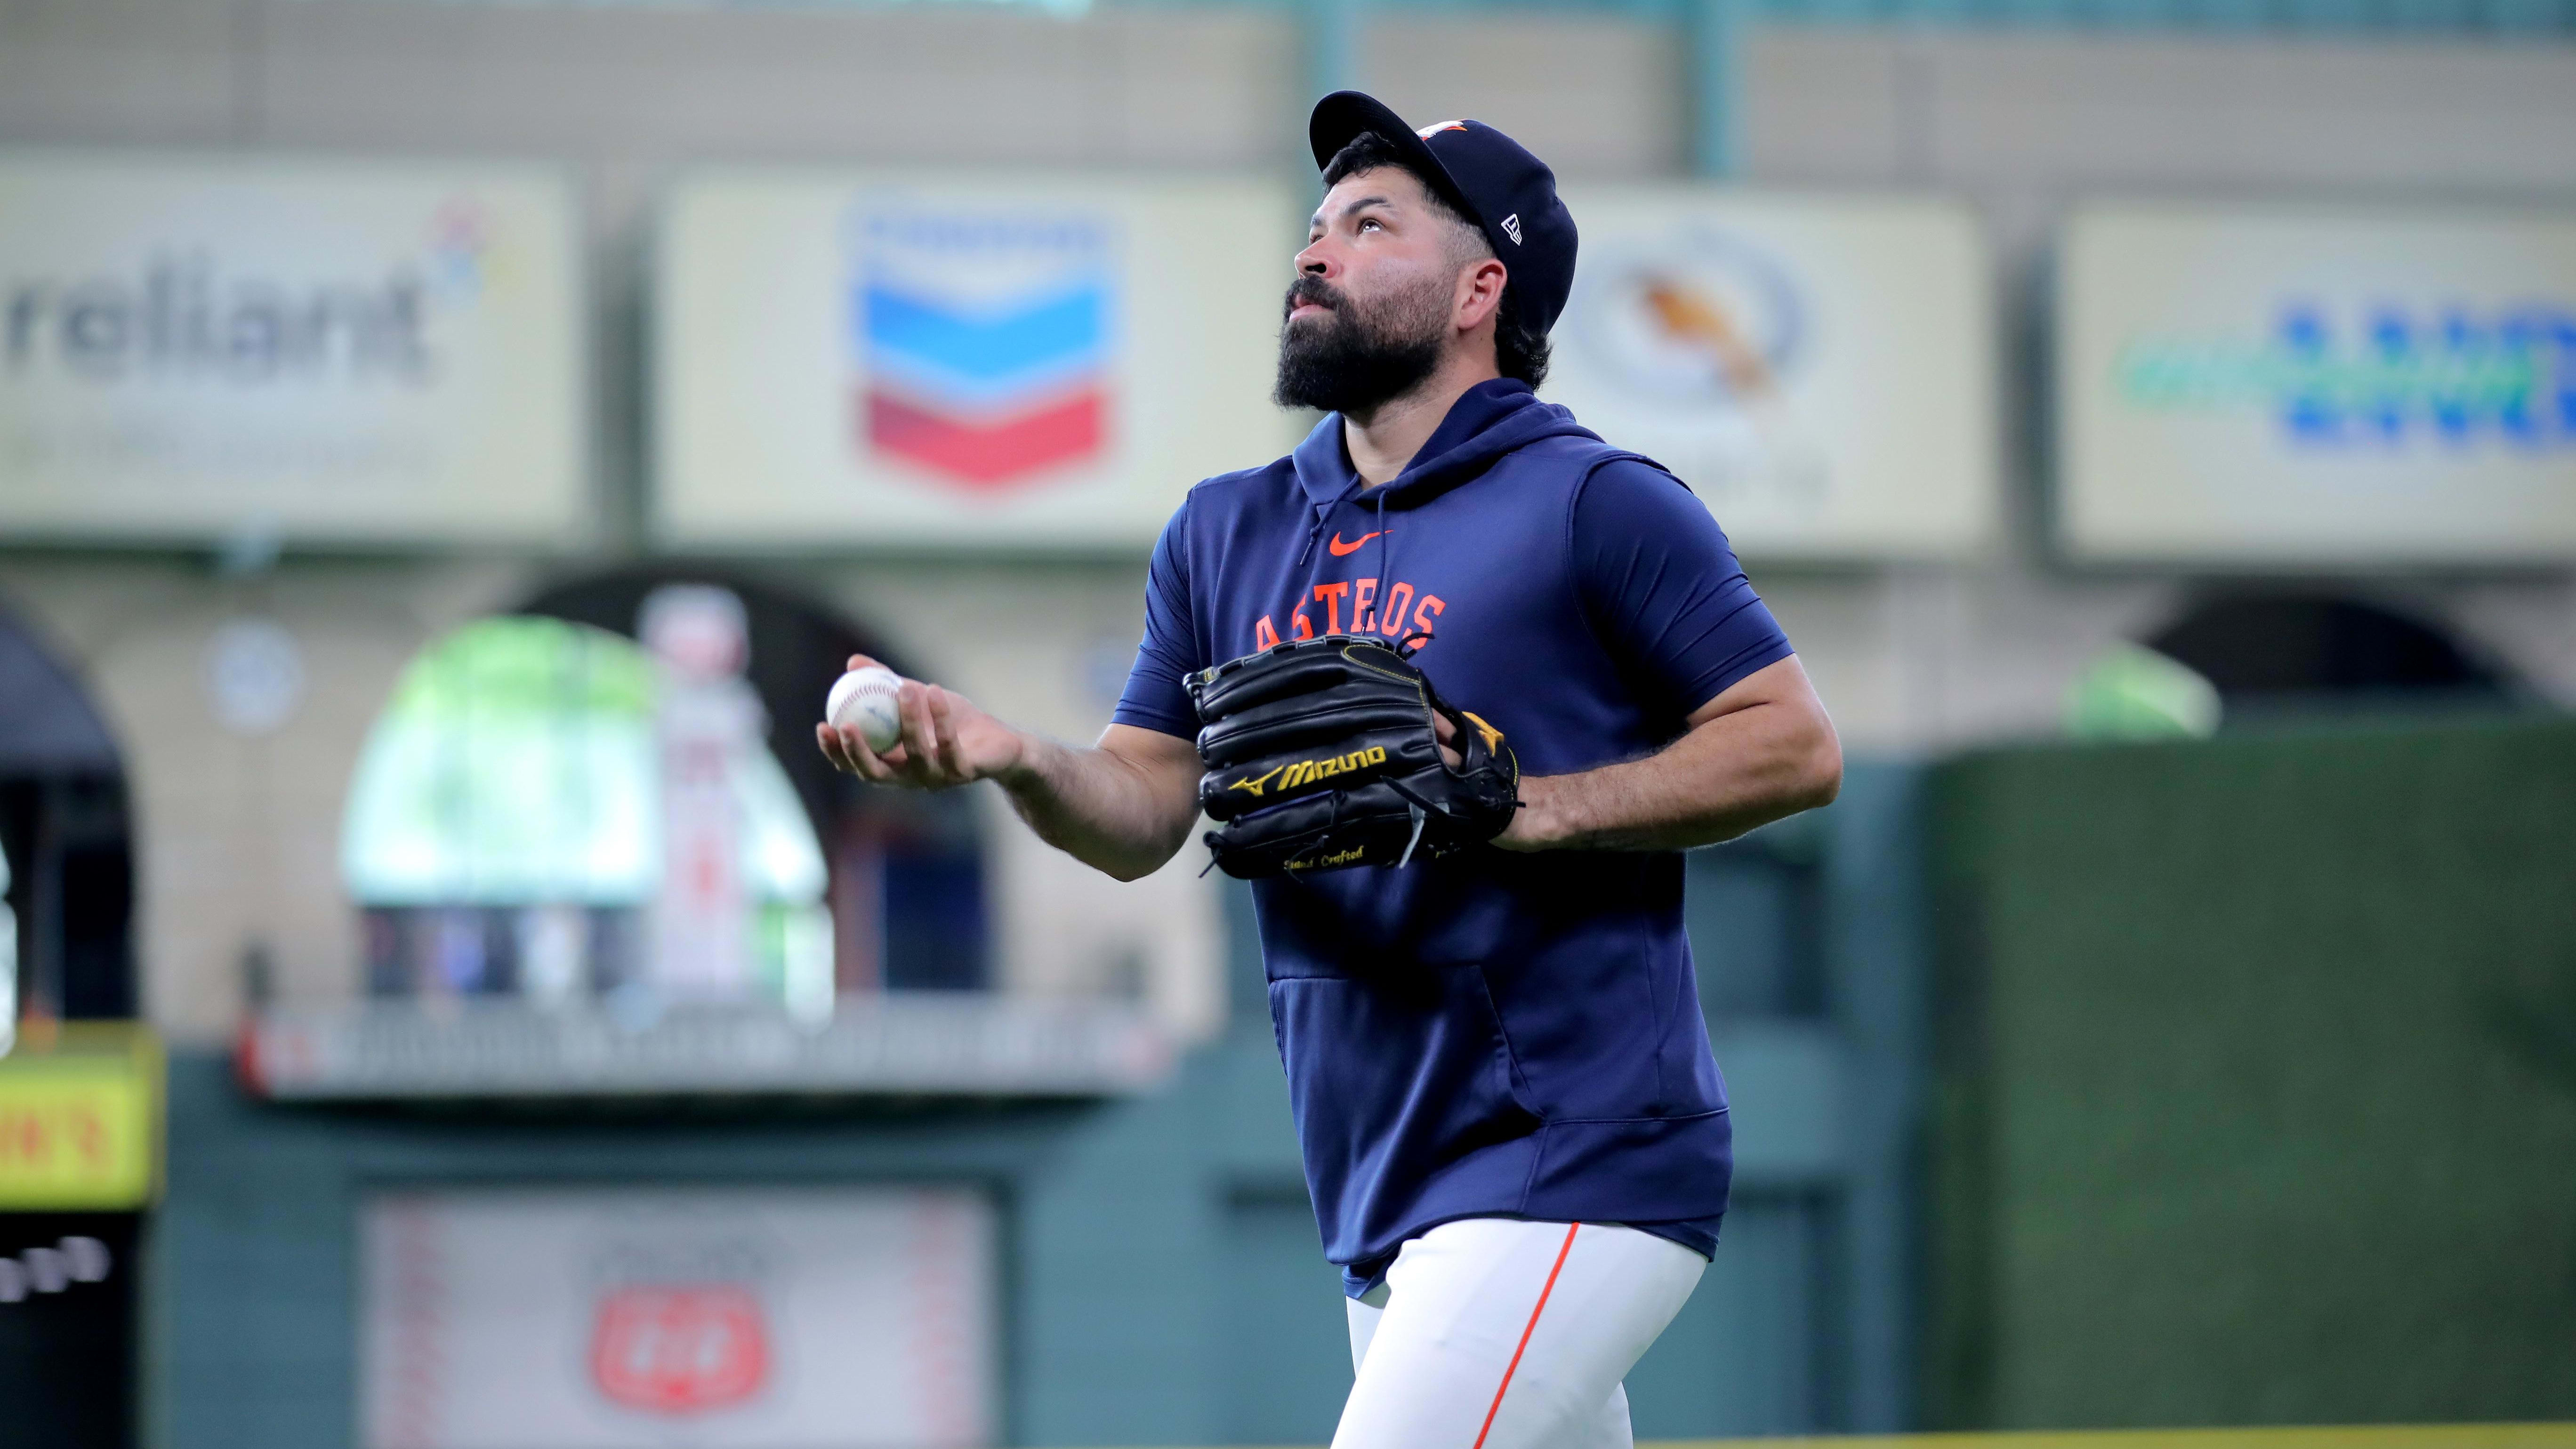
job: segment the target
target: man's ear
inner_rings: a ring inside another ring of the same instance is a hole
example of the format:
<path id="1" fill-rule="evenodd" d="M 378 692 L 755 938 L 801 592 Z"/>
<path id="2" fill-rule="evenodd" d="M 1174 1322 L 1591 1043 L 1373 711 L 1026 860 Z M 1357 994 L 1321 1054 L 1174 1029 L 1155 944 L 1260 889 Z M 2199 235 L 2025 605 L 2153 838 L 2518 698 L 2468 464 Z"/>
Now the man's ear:
<path id="1" fill-rule="evenodd" d="M 1507 267 L 1497 258 L 1486 255 L 1461 271 L 1453 317 L 1460 331 L 1472 331 L 1497 314 L 1508 278 Z"/>

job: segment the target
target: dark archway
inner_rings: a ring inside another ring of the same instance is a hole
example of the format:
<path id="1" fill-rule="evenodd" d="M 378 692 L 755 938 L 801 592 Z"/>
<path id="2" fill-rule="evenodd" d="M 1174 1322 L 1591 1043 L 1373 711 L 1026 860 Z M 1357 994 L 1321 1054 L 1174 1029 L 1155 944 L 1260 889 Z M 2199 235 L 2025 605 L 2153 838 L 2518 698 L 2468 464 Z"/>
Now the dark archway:
<path id="1" fill-rule="evenodd" d="M 133 882 L 131 830 L 120 752 L 81 684 L 22 627 L 0 616 L 0 846 L 10 865 L 8 901 L 18 925 L 19 1009 L 23 1018 L 132 1018 L 137 1002 L 132 938 Z"/>
<path id="2" fill-rule="evenodd" d="M 750 641 L 749 680 L 769 712 L 768 742 L 807 808 L 825 852 L 838 947 L 837 976 L 842 989 L 978 989 L 990 983 L 990 933 L 979 822 L 972 802 L 961 794 L 927 795 L 875 788 L 831 770 L 812 740 L 812 727 L 849 654 L 866 653 L 909 677 L 914 672 L 898 650 L 803 595 L 723 569 L 652 563 L 576 578 L 543 589 L 517 611 L 592 625 L 632 638 L 644 599 L 661 586 L 684 583 L 717 585 L 735 593 L 745 604 Z"/>
<path id="3" fill-rule="evenodd" d="M 2214 685 L 2228 706 L 2299 708 L 2365 706 L 2507 706 L 2521 702 L 2526 693 L 2506 672 L 2443 628 L 2377 604 L 2321 592 L 2235 593 L 2206 600 L 2146 641 L 2150 647 L 2194 669 Z"/>
<path id="4" fill-rule="evenodd" d="M 127 794 L 120 752 L 83 686 L 24 627 L 0 615 L 0 845 L 10 865 L 7 903 L 16 923 L 20 1043 L 36 1040 L 39 1021 L 134 1017 L 137 997 L 132 941 L 133 875 Z M 15 1265 L 77 1246 L 97 1250 L 104 1280 L 72 1284 L 73 1291 L 24 1293 L 0 1313 L 0 1426 L 0 1441 L 127 1446 L 135 1441 L 136 1262 L 143 1221 L 137 1212 L 0 1212 L 0 1257 Z"/>

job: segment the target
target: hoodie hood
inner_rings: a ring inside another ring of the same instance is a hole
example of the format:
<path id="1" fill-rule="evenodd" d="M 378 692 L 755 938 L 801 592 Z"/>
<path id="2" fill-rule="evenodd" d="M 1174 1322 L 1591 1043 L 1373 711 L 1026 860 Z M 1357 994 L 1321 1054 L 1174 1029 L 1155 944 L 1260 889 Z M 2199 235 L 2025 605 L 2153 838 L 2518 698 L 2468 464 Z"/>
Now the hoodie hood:
<path id="1" fill-rule="evenodd" d="M 1341 414 L 1327 414 L 1291 456 L 1297 479 L 1320 517 L 1347 499 L 1389 509 L 1412 508 L 1474 479 L 1510 452 L 1544 438 L 1569 435 L 1599 442 L 1599 437 L 1578 424 L 1568 409 L 1538 400 L 1527 384 L 1511 379 L 1492 379 L 1464 392 L 1399 477 L 1377 489 L 1365 490 L 1346 452 Z"/>

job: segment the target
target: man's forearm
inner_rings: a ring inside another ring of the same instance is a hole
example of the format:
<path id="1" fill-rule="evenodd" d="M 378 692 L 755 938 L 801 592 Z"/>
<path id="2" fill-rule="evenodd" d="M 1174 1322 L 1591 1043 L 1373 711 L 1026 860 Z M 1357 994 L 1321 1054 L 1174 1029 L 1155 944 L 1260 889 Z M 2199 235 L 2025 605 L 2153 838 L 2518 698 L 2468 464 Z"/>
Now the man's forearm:
<path id="1" fill-rule="evenodd" d="M 1149 769 L 1105 748 L 1071 746 L 1028 735 L 1019 767 L 998 778 L 1017 812 L 1043 841 L 1120 880 L 1134 880 L 1161 868 L 1184 844 L 1197 813 L 1178 814 L 1166 808 Z"/>
<path id="2" fill-rule="evenodd" d="M 1527 821 L 1518 834 L 1530 848 L 1645 850 L 1677 850 L 1718 843 L 1799 811 L 1830 803 L 1839 789 L 1840 755 L 1828 725 L 1791 705 L 1765 704 L 1724 715 L 1692 729 L 1657 755 L 1575 774 L 1524 781 Z"/>

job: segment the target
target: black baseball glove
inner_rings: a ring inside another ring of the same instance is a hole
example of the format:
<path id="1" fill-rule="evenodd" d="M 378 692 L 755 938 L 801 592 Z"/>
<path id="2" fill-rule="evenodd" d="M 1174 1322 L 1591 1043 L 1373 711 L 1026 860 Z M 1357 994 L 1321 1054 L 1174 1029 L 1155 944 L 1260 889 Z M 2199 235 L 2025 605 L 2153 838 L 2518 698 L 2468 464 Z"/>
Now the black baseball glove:
<path id="1" fill-rule="evenodd" d="M 1216 866 L 1238 879 L 1364 865 L 1401 866 L 1415 859 L 1440 857 L 1491 839 L 1508 827 L 1517 807 L 1518 766 L 1498 729 L 1439 700 L 1426 676 L 1395 649 L 1375 638 L 1336 634 L 1284 643 L 1193 675 L 1188 683 L 1202 726 L 1196 744 L 1207 769 L 1199 788 L 1203 809 L 1222 826 L 1205 835 Z M 1450 719 L 1461 766 L 1453 770 L 1440 758 L 1434 715 Z"/>

